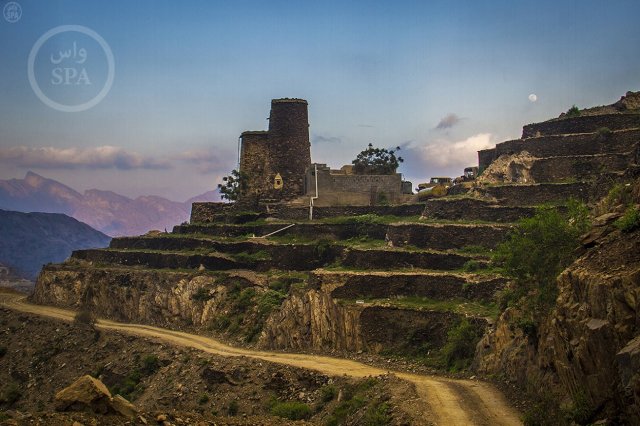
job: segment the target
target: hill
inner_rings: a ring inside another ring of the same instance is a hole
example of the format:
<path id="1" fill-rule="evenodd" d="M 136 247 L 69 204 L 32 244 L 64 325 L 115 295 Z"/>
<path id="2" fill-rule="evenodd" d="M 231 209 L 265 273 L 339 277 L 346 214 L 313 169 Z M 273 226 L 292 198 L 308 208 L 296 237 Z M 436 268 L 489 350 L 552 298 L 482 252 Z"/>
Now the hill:
<path id="1" fill-rule="evenodd" d="M 183 203 L 173 201 L 157 196 L 143 196 L 132 199 L 113 192 L 93 189 L 81 193 L 59 182 L 44 177 L 29 171 L 23 179 L 0 180 L 0 209 L 24 212 L 33 212 L 62 213 L 73 217 L 110 236 L 141 235 L 152 229 L 170 229 L 175 225 L 188 220 L 190 212 L 191 203 L 195 201 L 213 201 L 218 199 L 217 192 L 211 191 L 190 199 Z"/>
<path id="2" fill-rule="evenodd" d="M 35 279 L 43 264 L 63 261 L 69 257 L 73 250 L 103 247 L 107 246 L 112 238 L 75 219 L 63 214 L 49 213 L 25 213 L 0 210 L 0 263 L 9 267 L 22 277 L 30 279 Z"/>

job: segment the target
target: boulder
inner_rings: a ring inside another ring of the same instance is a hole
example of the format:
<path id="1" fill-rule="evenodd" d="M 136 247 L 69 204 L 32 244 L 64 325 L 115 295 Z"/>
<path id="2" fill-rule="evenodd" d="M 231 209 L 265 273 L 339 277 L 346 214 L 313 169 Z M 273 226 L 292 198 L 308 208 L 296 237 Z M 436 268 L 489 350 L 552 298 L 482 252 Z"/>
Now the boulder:
<path id="1" fill-rule="evenodd" d="M 55 408 L 59 411 L 83 411 L 101 414 L 117 414 L 131 419 L 137 415 L 137 411 L 136 407 L 120 395 L 112 397 L 106 386 L 99 380 L 88 375 L 84 375 L 69 386 L 59 391 L 55 396 Z"/>

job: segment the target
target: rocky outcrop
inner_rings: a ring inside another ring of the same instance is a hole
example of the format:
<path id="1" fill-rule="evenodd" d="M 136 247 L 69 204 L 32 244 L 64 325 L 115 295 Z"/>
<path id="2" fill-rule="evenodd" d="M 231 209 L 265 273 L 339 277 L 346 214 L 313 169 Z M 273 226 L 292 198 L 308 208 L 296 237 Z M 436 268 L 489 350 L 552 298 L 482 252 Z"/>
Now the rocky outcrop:
<path id="1" fill-rule="evenodd" d="M 596 233 L 602 238 L 589 241 L 589 249 L 558 277 L 559 295 L 553 312 L 542 321 L 535 335 L 525 335 L 517 309 L 509 309 L 503 313 L 493 331 L 485 336 L 478 346 L 475 368 L 485 374 L 503 374 L 525 387 L 535 377 L 551 388 L 555 387 L 561 393 L 573 398 L 581 398 L 594 414 L 594 418 L 613 418 L 617 415 L 633 424 L 640 422 L 640 377 L 638 367 L 640 360 L 640 232 L 622 233 L 609 225 L 604 225 L 610 227 L 609 231 Z"/>
<path id="2" fill-rule="evenodd" d="M 59 411 L 86 411 L 99 414 L 117 414 L 129 418 L 135 417 L 137 413 L 136 407 L 120 395 L 111 396 L 111 394 L 105 385 L 99 380 L 87 375 L 77 379 L 77 380 L 67 387 L 59 391 L 55 396 L 55 408 Z"/>

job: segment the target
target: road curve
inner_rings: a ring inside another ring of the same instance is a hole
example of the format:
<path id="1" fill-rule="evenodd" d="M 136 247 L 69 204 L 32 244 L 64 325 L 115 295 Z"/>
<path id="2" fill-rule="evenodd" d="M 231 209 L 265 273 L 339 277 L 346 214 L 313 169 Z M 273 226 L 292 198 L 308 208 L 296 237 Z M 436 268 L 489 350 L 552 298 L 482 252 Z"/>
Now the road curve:
<path id="1" fill-rule="evenodd" d="M 494 425 L 509 426 L 522 424 L 519 413 L 508 405 L 503 395 L 489 383 L 479 381 L 450 379 L 442 377 L 393 372 L 397 376 L 415 384 L 420 398 L 425 403 L 424 414 L 425 423 L 433 423 L 437 425 Z M 102 329 L 119 331 L 138 336 L 155 338 L 174 344 L 197 349 L 208 353 L 225 356 L 243 356 L 266 361 L 314 370 L 327 375 L 345 375 L 359 378 L 385 374 L 389 371 L 349 360 L 318 355 L 282 353 L 236 348 L 207 337 L 145 325 L 121 323 L 102 319 L 97 321 L 97 326 Z M 0 304 L 11 309 L 66 321 L 73 321 L 76 311 L 27 303 L 23 295 L 12 293 L 0 293 Z"/>

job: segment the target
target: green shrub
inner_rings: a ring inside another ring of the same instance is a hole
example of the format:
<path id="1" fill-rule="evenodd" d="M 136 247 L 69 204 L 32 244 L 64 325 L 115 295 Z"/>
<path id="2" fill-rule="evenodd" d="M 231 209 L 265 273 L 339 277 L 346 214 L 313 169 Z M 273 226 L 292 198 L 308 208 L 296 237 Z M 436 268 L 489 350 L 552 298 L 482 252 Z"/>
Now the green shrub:
<path id="1" fill-rule="evenodd" d="M 615 226 L 623 232 L 628 233 L 640 228 L 640 210 L 636 205 L 627 209 L 624 215 L 615 222 Z"/>
<path id="2" fill-rule="evenodd" d="M 140 369 L 141 373 L 147 376 L 153 374 L 159 369 L 160 365 L 159 358 L 155 355 L 148 355 L 143 358 L 141 367 Z"/>
<path id="3" fill-rule="evenodd" d="M 365 414 L 364 419 L 364 424 L 368 426 L 384 426 L 390 424 L 391 420 L 389 413 L 389 406 L 386 402 L 370 406 Z"/>
<path id="4" fill-rule="evenodd" d="M 465 262 L 463 266 L 463 270 L 466 272 L 472 272 L 487 268 L 486 267 L 486 263 L 476 260 L 472 259 L 466 262 Z"/>
<path id="5" fill-rule="evenodd" d="M 581 112 L 579 108 L 575 105 L 572 106 L 572 107 L 568 109 L 566 113 L 567 117 L 576 117 L 581 115 Z"/>
<path id="6" fill-rule="evenodd" d="M 234 400 L 230 402 L 227 408 L 227 414 L 230 416 L 236 416 L 238 413 L 239 409 L 238 402 L 235 400 Z"/>
<path id="7" fill-rule="evenodd" d="M 203 394 L 199 397 L 198 402 L 198 404 L 201 405 L 203 405 L 207 403 L 210 399 L 208 395 L 207 394 Z"/>
<path id="8" fill-rule="evenodd" d="M 607 127 L 601 127 L 596 130 L 596 134 L 597 138 L 605 140 L 609 138 L 612 134 L 613 132 Z"/>
<path id="9" fill-rule="evenodd" d="M 271 407 L 270 412 L 272 415 L 284 418 L 291 420 L 301 420 L 309 418 L 311 414 L 311 408 L 306 404 L 295 401 L 291 401 L 289 402 L 277 402 Z"/>
<path id="10" fill-rule="evenodd" d="M 270 314 L 273 309 L 279 307 L 287 295 L 277 291 L 272 290 L 268 290 L 257 297 L 258 313 L 262 316 L 266 317 Z"/>
<path id="11" fill-rule="evenodd" d="M 321 399 L 322 401 L 326 403 L 331 401 L 337 396 L 338 392 L 337 388 L 333 385 L 325 385 L 320 389 Z"/>
<path id="12" fill-rule="evenodd" d="M 541 306 L 547 308 L 553 304 L 557 295 L 557 288 L 555 279 L 559 273 L 575 259 L 575 250 L 579 245 L 579 238 L 589 227 L 589 221 L 588 210 L 584 205 L 571 200 L 568 204 L 567 212 L 562 214 L 554 207 L 539 207 L 534 217 L 521 219 L 516 228 L 508 237 L 506 241 L 499 245 L 495 251 L 493 257 L 494 262 L 504 268 L 505 272 L 517 280 L 513 295 L 521 296 L 532 290 L 537 292 L 536 302 Z"/>
<path id="13" fill-rule="evenodd" d="M 210 290 L 204 287 L 201 287 L 197 289 L 197 290 L 192 296 L 191 298 L 196 301 L 205 302 L 209 300 L 214 296 L 210 295 Z"/>
<path id="14" fill-rule="evenodd" d="M 448 331 L 447 340 L 441 351 L 446 367 L 452 370 L 457 371 L 465 369 L 469 366 L 475 353 L 476 346 L 481 336 L 480 330 L 465 318 L 459 324 Z"/>
<path id="15" fill-rule="evenodd" d="M 19 400 L 23 396 L 18 385 L 12 382 L 6 389 L 2 397 L 2 400 L 9 405 L 12 405 Z"/>
<path id="16" fill-rule="evenodd" d="M 87 308 L 83 308 L 75 314 L 74 318 L 74 322 L 76 325 L 85 326 L 92 328 L 95 326 L 97 320 L 95 315 L 92 311 Z"/>

